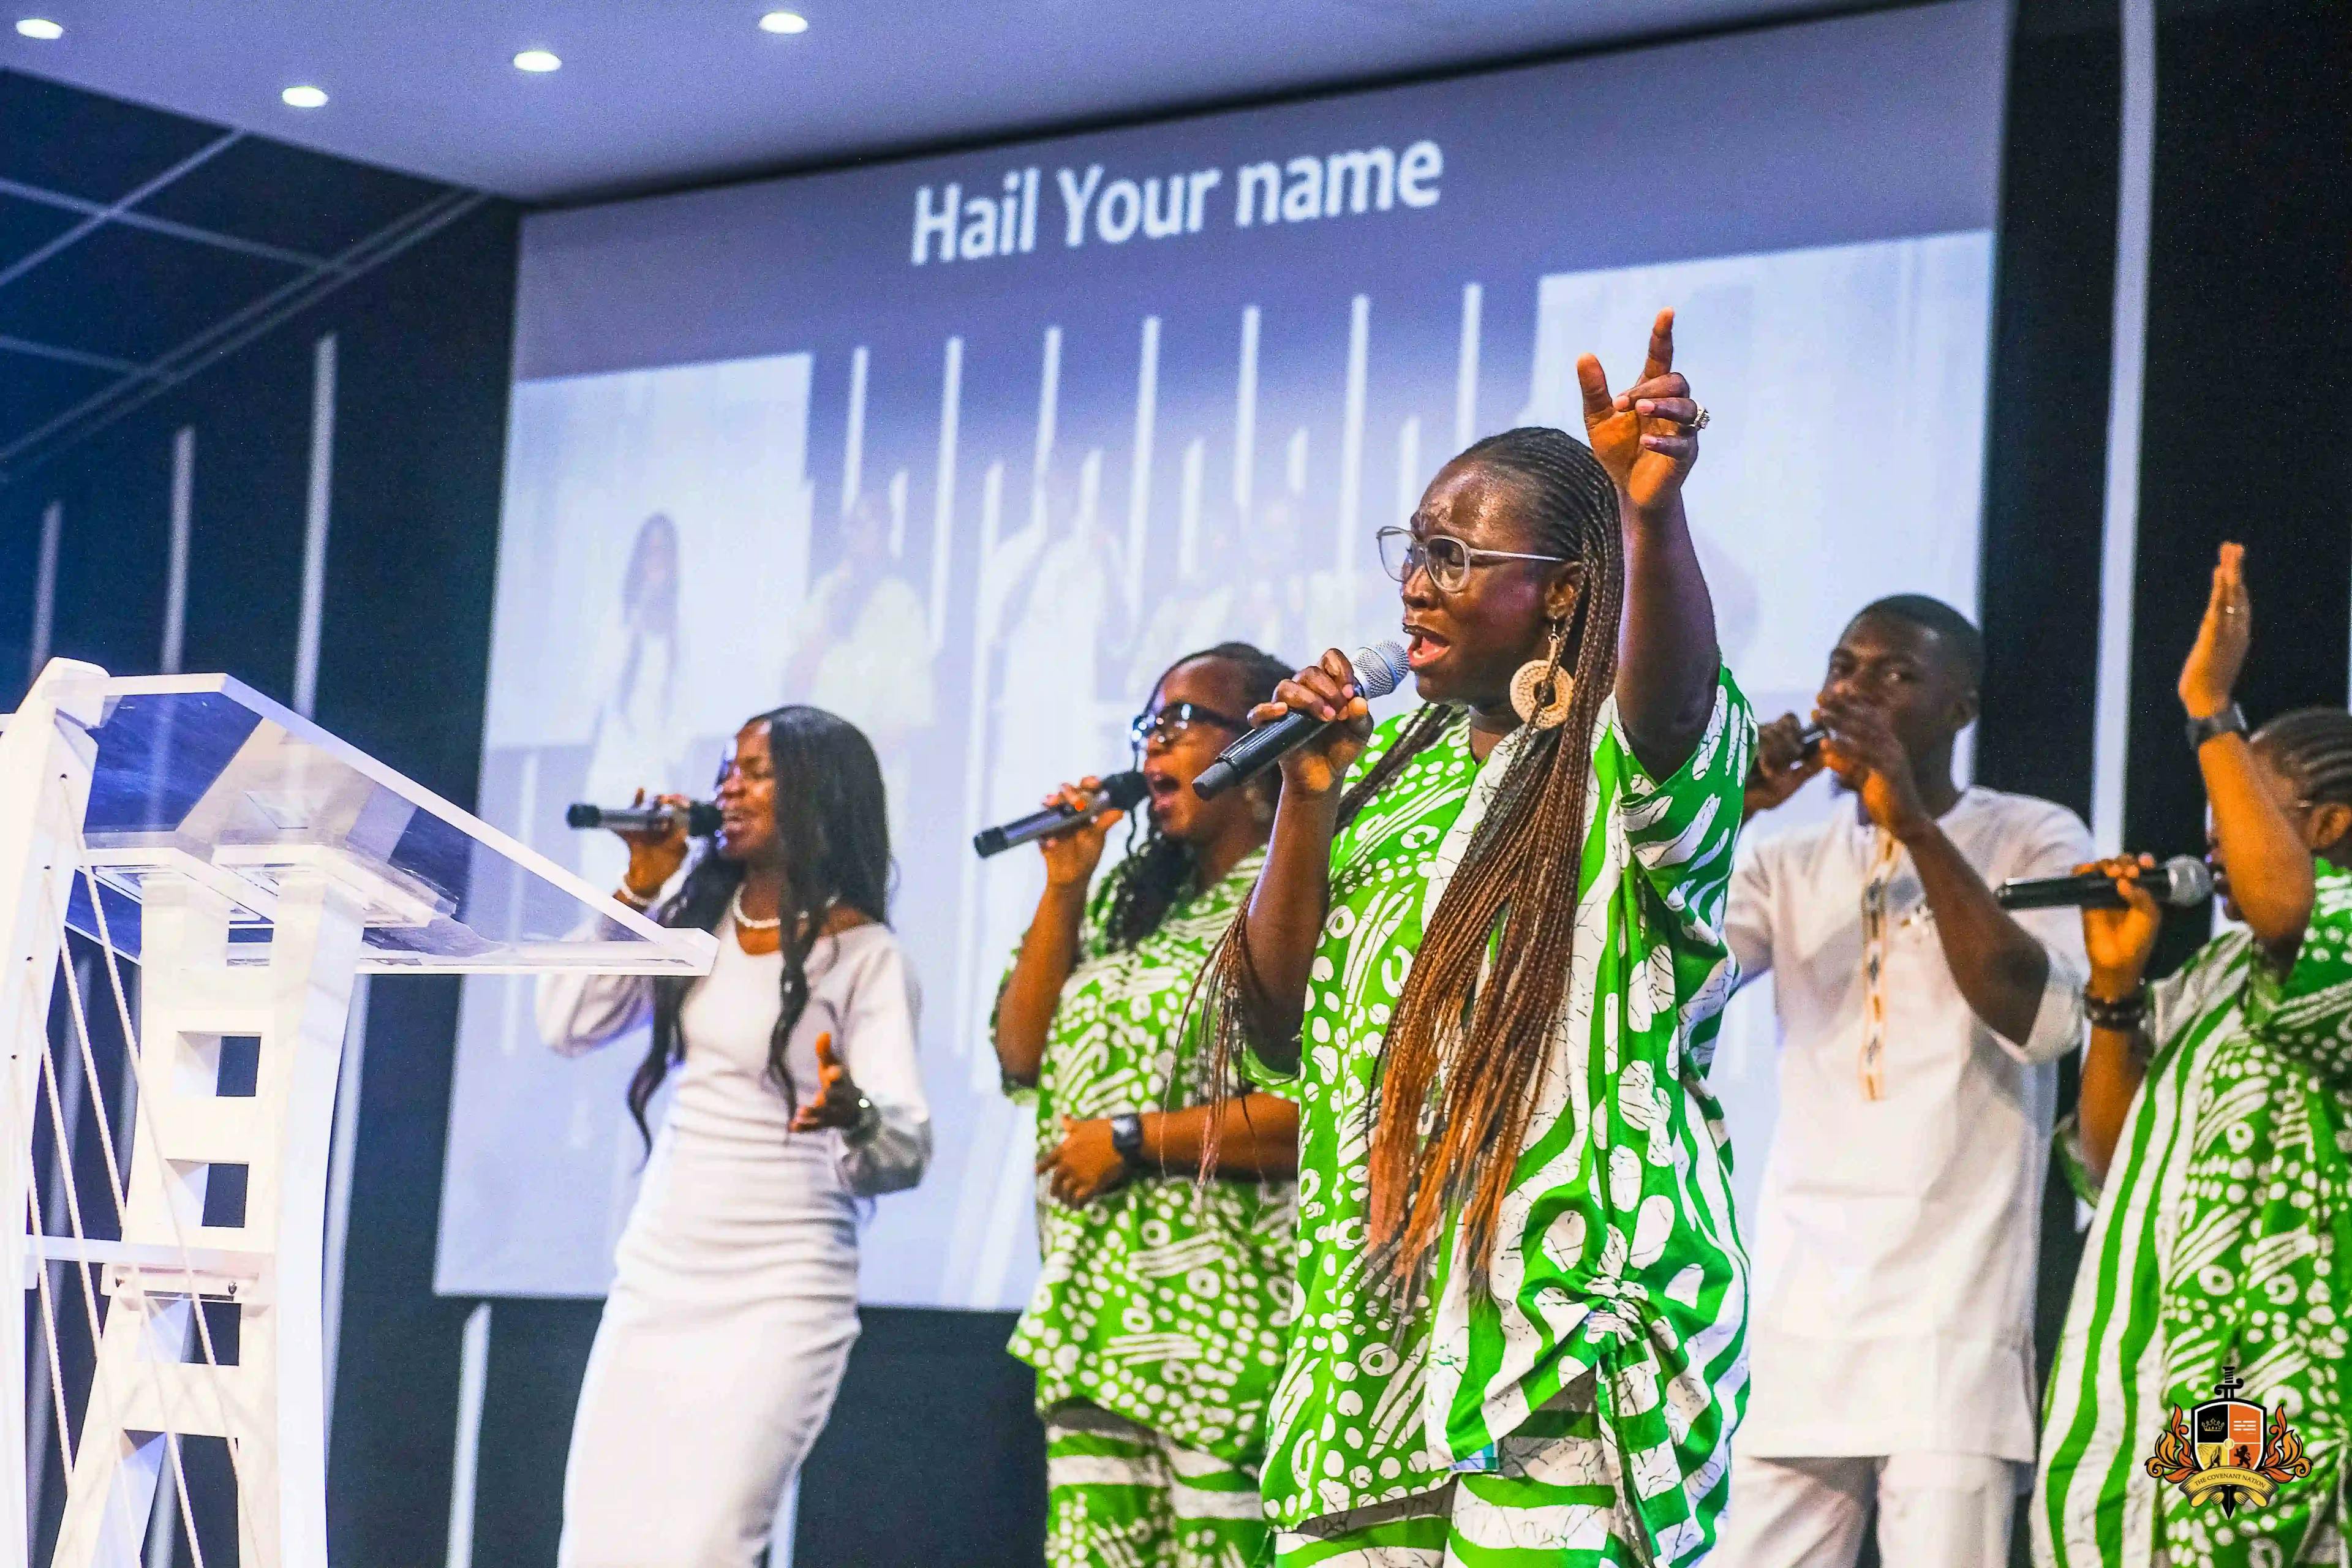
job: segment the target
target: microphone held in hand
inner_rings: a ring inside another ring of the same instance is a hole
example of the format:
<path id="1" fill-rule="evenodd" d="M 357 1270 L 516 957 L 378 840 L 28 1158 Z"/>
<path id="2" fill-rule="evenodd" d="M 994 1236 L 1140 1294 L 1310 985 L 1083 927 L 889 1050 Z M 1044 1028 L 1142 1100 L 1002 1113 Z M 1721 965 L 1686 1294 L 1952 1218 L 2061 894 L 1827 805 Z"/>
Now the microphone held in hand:
<path id="1" fill-rule="evenodd" d="M 1999 887 L 1995 897 L 2002 908 L 2012 911 L 2056 908 L 2121 909 L 2126 902 L 2116 889 L 2112 876 L 2094 871 L 2054 878 L 2011 880 Z M 2189 856 L 2178 856 L 2140 875 L 2139 881 L 2160 904 L 2178 908 L 2192 906 L 2208 899 L 2214 889 L 2211 873 L 2204 863 Z"/>
<path id="2" fill-rule="evenodd" d="M 1193 790 L 1201 799 L 1211 799 L 1276 764 L 1283 755 L 1307 743 L 1326 727 L 1326 721 L 1307 713 L 1293 711 L 1253 730 L 1235 740 L 1194 780 Z M 1402 647 L 1391 639 L 1359 648 L 1352 657 L 1353 682 L 1360 695 L 1370 700 L 1387 696 L 1410 670 Z"/>
<path id="3" fill-rule="evenodd" d="M 1054 836 L 1086 818 L 1107 809 L 1129 810 L 1141 802 L 1149 791 L 1141 772 L 1129 770 L 1104 777 L 1089 805 L 1080 810 L 1060 804 L 1005 824 L 982 829 L 972 840 L 974 851 L 982 858 L 992 857 L 1013 847 Z"/>
<path id="4" fill-rule="evenodd" d="M 721 813 L 715 804 L 693 801 L 683 807 L 652 802 L 625 807 L 604 807 L 576 802 L 566 808 L 566 826 L 577 830 L 605 829 L 622 833 L 667 832 L 683 810 L 688 835 L 696 837 L 711 837 L 720 829 Z"/>

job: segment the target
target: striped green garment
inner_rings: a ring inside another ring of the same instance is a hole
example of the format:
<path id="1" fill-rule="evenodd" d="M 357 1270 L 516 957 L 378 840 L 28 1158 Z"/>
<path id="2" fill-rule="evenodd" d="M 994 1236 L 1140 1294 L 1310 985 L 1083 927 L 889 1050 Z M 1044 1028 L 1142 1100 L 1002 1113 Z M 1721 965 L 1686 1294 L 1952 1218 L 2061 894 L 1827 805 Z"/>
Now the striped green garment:
<path id="1" fill-rule="evenodd" d="M 1269 1514 L 1286 1530 L 1285 1561 L 1318 1562 L 1349 1547 L 1326 1529 L 1310 1552 L 1297 1526 L 1364 1509 L 1457 1507 L 1463 1491 L 1536 1511 L 1503 1534 L 1547 1549 L 1547 1564 L 1694 1562 L 1710 1547 L 1727 1488 L 1728 1442 L 1745 1397 L 1746 1261 L 1734 1226 L 1720 1114 L 1703 1077 L 1735 967 L 1719 935 L 1754 730 L 1746 702 L 1725 672 L 1704 740 L 1678 774 L 1653 782 L 1636 763 L 1608 700 L 1596 725 L 1577 937 L 1568 996 L 1492 1257 L 1491 1294 L 1473 1294 L 1451 1226 L 1428 1294 L 1407 1304 L 1363 1273 L 1368 1191 L 1366 1104 L 1383 1035 L 1425 927 L 1527 731 L 1504 739 L 1482 766 L 1473 758 L 1465 717 L 1412 760 L 1334 842 L 1331 906 L 1311 971 L 1303 1026 L 1298 1317 L 1271 1414 L 1264 1485 Z M 1570 1412 L 1580 1401 L 1597 1425 L 1600 1460 L 1567 1487 L 1534 1487 L 1503 1445 L 1549 1405 Z M 1380 727 L 1358 768 L 1374 765 L 1404 728 L 1401 719 Z"/>
<path id="2" fill-rule="evenodd" d="M 2102 1191 L 2091 1192 L 2069 1128 L 2062 1129 L 2062 1158 L 2096 1206 L 2049 1388 L 2034 1520 L 2035 1561 L 2046 1568 L 2283 1568 L 2288 1564 L 2345 1564 L 2347 1334 L 2340 1260 L 2352 1258 L 2352 875 L 2322 863 L 2313 919 L 2291 970 L 2281 976 L 2241 930 L 2216 939 L 2152 992 L 2148 1035 L 2154 1049 Z M 2171 1414 L 2211 1398 L 2226 1366 L 2234 1366 L 2247 1398 L 2286 1411 L 2315 1467 L 2310 1477 L 2286 1481 L 2270 1504 L 2229 1516 L 2151 1477 L 2147 1464 Z"/>
<path id="3" fill-rule="evenodd" d="M 1039 1183 L 1040 1277 L 1008 1349 L 1036 1370 L 1036 1408 L 1042 1416 L 1066 1405 L 1087 1405 L 1144 1425 L 1177 1444 L 1255 1468 L 1262 1447 L 1265 1409 L 1279 1369 L 1289 1311 L 1294 1188 L 1287 1181 L 1219 1181 L 1201 1185 L 1182 1172 L 1135 1179 L 1076 1210 L 1055 1203 Z M 1081 1121 L 1180 1108 L 1202 1101 L 1200 1030 L 1180 1033 L 1187 1004 L 1205 959 L 1253 886 L 1265 856 L 1253 851 L 1215 885 L 1169 910 L 1159 929 L 1129 949 L 1110 944 L 1104 920 L 1125 864 L 1104 878 L 1081 931 L 1082 960 L 1062 989 L 1034 1093 L 1039 1153 L 1059 1145 L 1064 1116 Z"/>
<path id="4" fill-rule="evenodd" d="M 1065 1407 L 1046 1420 L 1048 1501 L 1044 1560 L 1047 1568 L 1255 1568 L 1262 1563 L 1268 1532 L 1260 1511 L 1257 1477 L 1254 1468 L 1178 1445 L 1149 1427 L 1091 1407 Z"/>

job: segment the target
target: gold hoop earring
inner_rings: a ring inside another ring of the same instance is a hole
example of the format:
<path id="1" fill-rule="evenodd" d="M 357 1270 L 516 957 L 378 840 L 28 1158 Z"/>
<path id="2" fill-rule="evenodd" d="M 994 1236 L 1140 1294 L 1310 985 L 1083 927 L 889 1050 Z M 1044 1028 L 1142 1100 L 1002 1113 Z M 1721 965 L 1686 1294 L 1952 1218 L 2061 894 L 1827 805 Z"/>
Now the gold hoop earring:
<path id="1" fill-rule="evenodd" d="M 1573 693 L 1573 679 L 1560 671 L 1567 628 L 1565 616 L 1550 623 L 1548 657 L 1525 662 L 1513 676 L 1510 690 L 1511 705 L 1522 722 L 1536 730 L 1557 728 L 1567 721 Z"/>

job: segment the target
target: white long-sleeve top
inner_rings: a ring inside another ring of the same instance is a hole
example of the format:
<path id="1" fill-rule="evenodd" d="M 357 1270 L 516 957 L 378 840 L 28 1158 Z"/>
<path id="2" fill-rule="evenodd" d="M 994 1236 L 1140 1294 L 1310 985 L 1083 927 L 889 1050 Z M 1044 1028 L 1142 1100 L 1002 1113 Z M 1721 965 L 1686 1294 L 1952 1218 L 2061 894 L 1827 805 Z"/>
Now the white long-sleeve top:
<path id="1" fill-rule="evenodd" d="M 2058 1058 L 2081 1042 L 2077 994 L 2086 973 L 2078 914 L 2064 909 L 2019 916 L 2050 957 L 2043 999 L 2027 1040 L 2006 1040 L 1976 1017 L 1957 988 L 1915 868 L 1903 852 L 1887 889 L 1883 1099 L 1864 1095 L 1859 1068 L 1865 1030 L 1863 893 L 1870 876 L 1875 831 L 1844 805 L 1831 821 L 1743 846 L 1727 910 L 1727 936 L 1747 980 L 1771 972 L 1781 1036 L 1777 1128 L 1762 1181 L 1750 1334 L 1751 1394 L 1738 1451 L 1754 1457 L 1828 1457 L 1948 1452 L 2031 1462 L 2036 1425 L 2032 1324 L 2039 1224 Z M 2062 805 L 1971 787 L 1938 824 L 1986 881 L 2063 875 L 2094 857 L 2086 828 Z"/>
<path id="2" fill-rule="evenodd" d="M 622 1277 L 644 1289 L 659 1269 L 701 1272 L 721 1268 L 747 1244 L 766 1236 L 793 1254 L 806 1249 L 805 1235 L 787 1243 L 772 1226 L 798 1220 L 825 1221 L 832 1252 L 856 1247 L 853 1200 L 911 1187 L 920 1179 L 931 1151 L 930 1119 L 915 1054 L 920 994 L 912 967 L 894 934 L 880 923 L 857 926 L 818 941 L 806 963 L 811 997 L 787 1044 L 787 1066 L 799 1104 L 808 1104 L 821 1092 L 814 1041 L 828 1033 L 839 1059 L 878 1113 L 872 1132 L 855 1141 L 840 1131 L 793 1133 L 786 1097 L 768 1073 L 769 1041 L 781 1010 L 782 956 L 743 952 L 730 918 L 721 920 L 713 970 L 689 988 L 680 1012 L 686 1059 L 673 1073 L 674 1095 L 618 1254 Z M 543 1039 L 566 1055 L 585 1051 L 644 1026 L 652 1016 L 653 984 L 649 977 L 557 973 L 542 976 L 537 991 L 537 1022 Z"/>

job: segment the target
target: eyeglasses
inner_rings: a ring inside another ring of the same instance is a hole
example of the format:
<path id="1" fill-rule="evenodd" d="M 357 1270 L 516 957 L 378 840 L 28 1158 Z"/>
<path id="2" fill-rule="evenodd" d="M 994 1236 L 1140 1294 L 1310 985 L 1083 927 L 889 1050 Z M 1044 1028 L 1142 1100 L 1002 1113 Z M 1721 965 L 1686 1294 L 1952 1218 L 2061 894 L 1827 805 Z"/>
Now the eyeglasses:
<path id="1" fill-rule="evenodd" d="M 1391 526 L 1381 529 L 1376 535 L 1383 568 L 1391 577 L 1402 584 L 1417 571 L 1427 570 L 1433 584 L 1442 592 L 1455 593 L 1465 587 L 1472 568 L 1493 562 L 1507 560 L 1560 563 L 1570 559 L 1564 556 L 1475 549 L 1454 536 L 1443 533 L 1416 534 L 1408 528 Z"/>
<path id="2" fill-rule="evenodd" d="M 1194 703 L 1179 702 L 1135 716 L 1129 727 L 1132 746 L 1139 753 L 1148 750 L 1154 742 L 1168 747 L 1194 724 L 1207 724 L 1235 731 L 1249 728 L 1247 721 Z"/>

